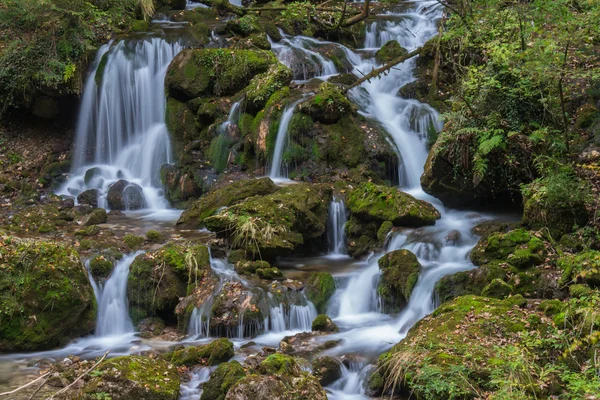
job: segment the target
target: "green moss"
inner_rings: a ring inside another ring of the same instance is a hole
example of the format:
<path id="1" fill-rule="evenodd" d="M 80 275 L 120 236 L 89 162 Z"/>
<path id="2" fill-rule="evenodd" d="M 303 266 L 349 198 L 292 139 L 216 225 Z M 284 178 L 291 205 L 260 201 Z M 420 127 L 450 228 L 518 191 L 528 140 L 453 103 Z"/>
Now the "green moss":
<path id="1" fill-rule="evenodd" d="M 384 243 L 388 235 L 391 231 L 393 228 L 393 223 L 390 221 L 384 221 L 381 225 L 377 232 L 377 239 L 379 240 L 380 244 Z"/>
<path id="2" fill-rule="evenodd" d="M 0 242 L 0 347 L 5 351 L 41 350 L 59 346 L 73 338 L 90 332 L 94 326 L 96 307 L 93 291 L 78 253 L 72 247 L 44 241 L 34 241 L 5 237 Z"/>
<path id="3" fill-rule="evenodd" d="M 315 272 L 310 275 L 306 283 L 305 292 L 307 297 L 315 306 L 318 312 L 323 313 L 326 311 L 328 301 L 335 291 L 336 287 L 335 280 L 331 274 L 327 272 Z"/>
<path id="4" fill-rule="evenodd" d="M 231 362 L 220 364 L 217 368 L 211 375 L 209 380 L 203 384 L 203 392 L 201 396 L 201 400 L 224 400 L 227 393 L 231 387 L 241 379 L 247 375 L 243 367 L 236 361 L 231 361 Z"/>
<path id="5" fill-rule="evenodd" d="M 135 20 L 131 26 L 131 31 L 134 32 L 147 32 L 149 29 L 150 25 L 148 21 L 142 20 Z"/>
<path id="6" fill-rule="evenodd" d="M 166 240 L 165 236 L 161 233 L 155 230 L 150 230 L 146 232 L 146 238 L 149 242 L 154 243 L 162 243 Z"/>
<path id="7" fill-rule="evenodd" d="M 270 354 L 266 359 L 262 361 L 258 368 L 259 371 L 263 374 L 274 375 L 291 376 L 295 376 L 300 375 L 300 368 L 297 362 L 293 357 L 281 354 Z"/>
<path id="8" fill-rule="evenodd" d="M 254 76 L 250 81 L 245 91 L 246 97 L 246 107 L 249 112 L 256 112 L 265 107 L 271 96 L 279 90 L 287 86 L 291 81 L 293 77 L 292 71 L 281 63 L 277 63 L 270 66 L 267 72 Z"/>
<path id="9" fill-rule="evenodd" d="M 311 326 L 311 330 L 319 332 L 336 332 L 339 330 L 337 326 L 327 315 L 323 314 L 319 314 L 312 322 Z"/>
<path id="10" fill-rule="evenodd" d="M 93 276 L 97 278 L 107 278 L 113 270 L 114 266 L 112 261 L 106 256 L 102 254 L 98 254 L 89 259 L 89 265 L 90 271 Z"/>
<path id="11" fill-rule="evenodd" d="M 174 351 L 171 357 L 171 361 L 174 365 L 179 366 L 184 365 L 189 367 L 202 364 L 211 366 L 226 362 L 227 361 L 234 356 L 233 343 L 225 338 L 216 339 L 216 340 L 207 345 L 186 347 L 180 350 Z"/>
<path id="12" fill-rule="evenodd" d="M 333 166 L 353 168 L 364 162 L 367 155 L 365 140 L 365 133 L 350 115 L 342 116 L 335 124 L 323 125 L 323 131 L 326 135 L 327 141 L 325 152 L 328 163 Z"/>
<path id="13" fill-rule="evenodd" d="M 600 252 L 591 250 L 574 255 L 570 255 L 562 257 L 557 261 L 559 268 L 563 271 L 560 283 L 563 284 L 567 284 L 572 282 L 579 283 L 584 283 L 592 287 L 600 287 Z"/>
<path id="14" fill-rule="evenodd" d="M 400 44 L 395 40 L 390 40 L 381 47 L 375 54 L 375 59 L 380 63 L 384 63 L 405 55 L 408 54 L 408 51 L 400 46 Z"/>
<path id="15" fill-rule="evenodd" d="M 256 270 L 256 274 L 259 278 L 267 280 L 281 280 L 285 279 L 285 278 L 282 273 L 278 268 L 274 267 L 269 267 L 271 268 L 259 268 Z"/>
<path id="16" fill-rule="evenodd" d="M 344 115 L 352 112 L 353 110 L 351 103 L 344 95 L 337 86 L 327 82 L 319 86 L 317 93 L 306 102 L 301 103 L 300 107 L 300 111 L 309 115 L 317 121 L 327 124 L 331 124 L 336 122 Z"/>
<path id="17" fill-rule="evenodd" d="M 383 301 L 385 309 L 393 312 L 398 311 L 407 303 L 420 274 L 421 266 L 414 254 L 407 250 L 396 250 L 386 254 L 377 261 L 382 274 L 378 288 L 378 294 Z"/>
<path id="18" fill-rule="evenodd" d="M 84 222 L 84 226 L 88 226 L 106 223 L 108 218 L 107 214 L 105 209 L 100 208 L 92 211 L 88 216 Z"/>
<path id="19" fill-rule="evenodd" d="M 144 237 L 131 234 L 127 234 L 123 237 L 123 241 L 128 248 L 132 250 L 135 250 L 139 248 L 145 241 Z"/>
<path id="20" fill-rule="evenodd" d="M 379 222 L 390 221 L 396 226 L 413 226 L 432 225 L 440 216 L 439 212 L 431 205 L 424 201 L 416 199 L 410 195 L 399 191 L 397 188 L 378 185 L 371 183 L 365 183 L 358 186 L 349 193 L 347 205 L 352 213 L 364 219 L 379 221 Z"/>

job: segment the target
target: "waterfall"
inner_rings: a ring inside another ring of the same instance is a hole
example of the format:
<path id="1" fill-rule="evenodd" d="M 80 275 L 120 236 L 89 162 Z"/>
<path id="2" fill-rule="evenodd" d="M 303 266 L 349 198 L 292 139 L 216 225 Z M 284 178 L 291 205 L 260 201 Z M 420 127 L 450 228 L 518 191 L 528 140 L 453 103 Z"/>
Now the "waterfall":
<path id="1" fill-rule="evenodd" d="M 302 98 L 287 106 L 282 114 L 277 133 L 275 146 L 273 153 L 269 176 L 273 180 L 281 180 L 287 178 L 287 172 L 283 165 L 283 155 L 287 138 L 287 133 L 290 121 L 293 116 L 294 111 L 296 107 L 302 100 Z"/>
<path id="2" fill-rule="evenodd" d="M 295 304 L 287 306 L 280 302 L 280 303 L 270 307 L 268 317 L 266 317 L 264 323 L 266 332 L 272 332 L 299 331 L 310 332 L 312 328 L 312 322 L 317 316 L 317 312 L 312 302 L 308 301 L 302 292 L 295 300 Z"/>
<path id="3" fill-rule="evenodd" d="M 109 278 L 102 287 L 98 286 L 90 274 L 90 282 L 94 290 L 98 307 L 95 337 L 101 337 L 123 335 L 134 331 L 128 310 L 127 291 L 127 284 L 130 265 L 141 252 L 137 252 L 126 256 L 119 260 Z"/>
<path id="4" fill-rule="evenodd" d="M 290 308 L 290 330 L 298 330 L 308 332 L 310 332 L 312 328 L 312 324 L 313 320 L 317 317 L 317 313 L 316 309 L 312 303 L 308 302 L 308 305 L 292 305 Z"/>
<path id="5" fill-rule="evenodd" d="M 206 338 L 210 337 L 210 326 L 211 310 L 213 302 L 211 296 L 210 300 L 205 301 L 200 307 L 195 307 L 190 317 L 188 329 L 188 336 L 193 338 L 206 337 Z"/>
<path id="6" fill-rule="evenodd" d="M 343 200 L 334 197 L 329 206 L 328 214 L 327 231 L 329 250 L 330 255 L 345 255 L 345 226 L 347 222 L 347 211 Z"/>
<path id="7" fill-rule="evenodd" d="M 211 371 L 210 367 L 201 367 L 192 371 L 192 375 L 190 380 L 186 382 L 182 382 L 180 386 L 180 393 L 179 400 L 199 400 L 203 391 L 200 385 L 208 381 L 210 377 Z"/>
<path id="8" fill-rule="evenodd" d="M 183 46 L 178 43 L 170 43 L 160 37 L 133 41 L 121 41 L 115 44 L 110 43 L 101 47 L 93 64 L 93 69 L 85 84 L 76 130 L 75 150 L 73 156 L 71 179 L 59 190 L 59 194 L 75 197 L 84 191 L 90 189 L 100 189 L 99 206 L 107 208 L 106 195 L 112 184 L 121 179 L 128 181 L 132 190 L 139 187 L 144 202 L 135 208 L 162 209 L 168 208 L 168 203 L 162 194 L 159 172 L 162 165 L 171 162 L 171 144 L 165 121 L 165 110 L 164 79 L 168 65 Z"/>

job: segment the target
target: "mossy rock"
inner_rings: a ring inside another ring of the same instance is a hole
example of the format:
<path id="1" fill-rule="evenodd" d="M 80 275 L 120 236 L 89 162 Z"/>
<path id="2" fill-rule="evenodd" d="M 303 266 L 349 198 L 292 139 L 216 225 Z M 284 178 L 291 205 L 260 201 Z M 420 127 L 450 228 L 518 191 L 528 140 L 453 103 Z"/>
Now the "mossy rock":
<path id="1" fill-rule="evenodd" d="M 88 215 L 83 224 L 85 226 L 95 225 L 100 224 L 106 223 L 108 218 L 107 214 L 105 209 L 100 208 L 94 210 Z"/>
<path id="2" fill-rule="evenodd" d="M 165 235 L 155 230 L 150 230 L 146 232 L 146 238 L 149 242 L 154 243 L 163 243 L 166 239 Z"/>
<path id="3" fill-rule="evenodd" d="M 225 29 L 226 29 L 238 35 L 245 37 L 255 33 L 259 33 L 265 31 L 258 17 L 255 15 L 248 14 L 236 19 L 233 19 L 227 22 Z"/>
<path id="4" fill-rule="evenodd" d="M 114 267 L 114 263 L 107 255 L 101 254 L 97 254 L 90 258 L 89 263 L 89 268 L 91 273 L 93 277 L 98 278 L 107 278 L 111 273 Z"/>
<path id="5" fill-rule="evenodd" d="M 157 400 L 175 400 L 179 398 L 180 380 L 175 366 L 161 359 L 139 356 L 123 356 L 104 361 L 96 370 L 93 378 L 86 383 L 82 390 L 82 399 L 91 399 L 107 398 L 118 400 L 140 399 Z"/>
<path id="6" fill-rule="evenodd" d="M 281 188 L 271 195 L 250 197 L 234 205 L 229 207 L 215 215 L 204 219 L 204 223 L 209 230 L 216 232 L 218 237 L 226 238 L 236 248 L 245 250 L 251 258 L 258 259 L 271 260 L 277 256 L 289 254 L 307 242 L 319 238 L 325 233 L 327 216 L 327 204 L 331 194 L 331 188 L 325 185 L 296 184 Z"/>
<path id="7" fill-rule="evenodd" d="M 94 294 L 85 269 L 77 252 L 72 247 L 45 241 L 34 241 L 3 237 L 0 242 L 0 352 L 44 350 L 66 344 L 71 339 L 87 334 L 93 330 L 96 314 L 96 306 Z"/>
<path id="8" fill-rule="evenodd" d="M 246 108 L 248 112 L 255 113 L 264 108 L 272 95 L 277 91 L 289 85 L 293 77 L 292 70 L 279 62 L 270 66 L 267 72 L 257 75 L 252 78 L 244 91 L 246 95 Z"/>
<path id="9" fill-rule="evenodd" d="M 179 53 L 170 64 L 166 76 L 165 82 L 169 96 L 185 101 L 199 97 L 215 95 L 219 96 L 234 94 L 245 87 L 255 75 L 267 72 L 270 66 L 278 62 L 271 52 L 256 50 L 195 49 L 188 49 Z"/>
<path id="10" fill-rule="evenodd" d="M 262 361 L 258 367 L 258 371 L 262 374 L 267 375 L 296 376 L 301 375 L 301 368 L 295 359 L 290 356 L 282 354 L 272 354 Z"/>
<path id="11" fill-rule="evenodd" d="M 198 134 L 198 130 L 195 115 L 189 107 L 183 102 L 179 101 L 174 98 L 170 97 L 167 99 L 166 112 L 166 124 L 174 144 L 175 155 L 178 162 L 181 164 L 189 163 L 191 160 L 190 156 L 184 151 L 185 146 L 188 142 L 197 138 Z M 160 174 L 164 184 L 168 184 L 165 180 L 166 174 Z M 174 185 L 169 185 L 168 188 L 172 187 Z M 174 191 L 171 188 L 170 192 Z"/>
<path id="12" fill-rule="evenodd" d="M 335 280 L 331 274 L 327 272 L 314 272 L 309 277 L 306 283 L 305 289 L 305 293 L 307 297 L 315 306 L 318 312 L 323 313 L 326 311 L 328 301 L 335 292 L 336 288 Z"/>
<path id="13" fill-rule="evenodd" d="M 350 115 L 345 115 L 331 125 L 322 125 L 323 137 L 326 141 L 325 147 L 322 151 L 322 156 L 331 167 L 346 168 L 354 168 L 365 162 L 365 160 L 368 156 L 365 138 L 365 133 L 359 126 L 357 120 Z"/>
<path id="14" fill-rule="evenodd" d="M 205 383 L 203 385 L 203 391 L 200 400 L 225 400 L 227 394 L 230 388 L 241 379 L 245 377 L 246 373 L 243 367 L 239 364 L 238 360 L 220 364 L 214 372 L 210 375 L 210 379 Z"/>
<path id="15" fill-rule="evenodd" d="M 131 250 L 136 250 L 140 247 L 142 246 L 145 241 L 144 237 L 131 234 L 127 234 L 123 237 L 123 241 L 126 246 Z"/>
<path id="16" fill-rule="evenodd" d="M 574 283 L 581 284 L 585 284 L 591 287 L 596 288 L 600 287 L 600 251 L 589 250 L 575 255 L 569 255 L 561 257 L 557 263 L 562 272 L 561 283 L 564 284 Z"/>
<path id="17" fill-rule="evenodd" d="M 390 312 L 397 312 L 408 302 L 413 289 L 417 282 L 421 271 L 421 266 L 414 254 L 407 250 L 402 249 L 390 252 L 381 257 L 378 262 L 381 273 L 380 282 L 378 286 L 378 293 L 384 304 L 384 308 Z"/>
<path id="18" fill-rule="evenodd" d="M 274 267 L 270 267 L 268 268 L 259 268 L 256 270 L 256 274 L 259 278 L 267 280 L 284 280 L 285 278 L 282 273 L 278 268 Z"/>
<path id="19" fill-rule="evenodd" d="M 174 351 L 171 357 L 171 363 L 177 366 L 181 366 L 184 365 L 190 367 L 196 365 L 206 365 L 211 366 L 226 362 L 235 355 L 232 342 L 225 338 L 220 338 L 206 345 L 186 347 L 182 349 Z"/>
<path id="20" fill-rule="evenodd" d="M 319 86 L 316 94 L 308 100 L 300 104 L 299 109 L 300 111 L 309 115 L 316 121 L 326 124 L 331 124 L 336 122 L 345 115 L 353 112 L 354 110 L 351 103 L 335 84 L 325 82 Z"/>
<path id="21" fill-rule="evenodd" d="M 157 316 L 170 323 L 176 322 L 175 310 L 180 298 L 187 296 L 193 288 L 195 283 L 212 274 L 210 264 L 208 248 L 204 245 L 192 244 L 182 244 L 168 243 L 157 251 L 138 255 L 131 264 L 128 280 L 127 293 L 130 307 L 136 312 L 131 314 L 134 321 L 150 316 Z"/>
<path id="22" fill-rule="evenodd" d="M 375 58 L 379 63 L 383 63 L 391 61 L 394 59 L 408 54 L 408 51 L 401 46 L 396 40 L 390 40 L 381 47 L 375 54 Z"/>
<path id="23" fill-rule="evenodd" d="M 263 178 L 237 181 L 209 193 L 205 195 L 194 203 L 191 208 L 183 212 L 176 225 L 195 228 L 203 227 L 204 219 L 211 216 L 216 213 L 219 208 L 223 207 L 227 207 L 249 197 L 270 194 L 275 192 L 280 189 L 267 177 Z"/>
<path id="24" fill-rule="evenodd" d="M 326 386 L 332 383 L 341 378 L 342 375 L 341 364 L 340 362 L 332 357 L 327 356 L 323 356 L 318 358 L 314 360 L 312 364 L 313 368 L 313 374 L 319 381 L 322 386 Z"/>
<path id="25" fill-rule="evenodd" d="M 148 32 L 150 27 L 150 25 L 148 21 L 142 20 L 135 20 L 131 26 L 131 31 L 134 32 Z"/>
<path id="26" fill-rule="evenodd" d="M 471 253 L 471 259 L 475 265 L 481 265 L 492 262 L 506 262 L 520 269 L 525 269 L 534 266 L 539 265 L 544 259 L 546 252 L 543 241 L 525 229 L 520 228 L 504 233 L 495 233 L 481 240 Z"/>
<path id="27" fill-rule="evenodd" d="M 377 238 L 380 244 L 384 244 L 387 238 L 389 233 L 392 231 L 393 227 L 394 227 L 392 222 L 390 221 L 384 221 L 379 228 L 377 232 Z"/>
<path id="28" fill-rule="evenodd" d="M 260 307 L 260 303 L 263 292 L 259 290 L 255 290 L 249 289 L 239 282 L 227 282 L 221 286 L 220 291 L 214 296 L 210 314 L 210 327 L 212 335 L 234 337 L 239 335 L 240 331 L 239 326 L 241 321 L 243 321 L 242 333 L 243 337 L 248 337 L 260 334 L 263 327 L 264 317 Z"/>
<path id="29" fill-rule="evenodd" d="M 424 201 L 416 199 L 412 196 L 406 193 L 401 192 L 397 188 L 378 185 L 371 183 L 365 183 L 358 186 L 349 193 L 348 198 L 347 205 L 352 214 L 354 214 L 366 220 L 374 220 L 382 223 L 386 221 L 390 221 L 396 226 L 416 226 L 433 225 L 440 216 L 439 212 L 430 204 Z"/>
<path id="30" fill-rule="evenodd" d="M 319 314 L 311 324 L 311 330 L 317 332 L 327 332 L 329 333 L 336 332 L 339 330 L 337 326 L 331 319 L 331 318 L 324 314 Z"/>
<path id="31" fill-rule="evenodd" d="M 481 292 L 481 296 L 492 297 L 502 299 L 509 296 L 514 292 L 514 288 L 503 280 L 496 278 L 489 283 Z"/>

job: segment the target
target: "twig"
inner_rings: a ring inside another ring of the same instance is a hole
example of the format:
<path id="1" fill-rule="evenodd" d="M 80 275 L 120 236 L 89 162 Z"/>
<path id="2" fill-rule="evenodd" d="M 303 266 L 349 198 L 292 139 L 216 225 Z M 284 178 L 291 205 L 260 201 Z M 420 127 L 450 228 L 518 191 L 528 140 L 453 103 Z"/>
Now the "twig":
<path id="1" fill-rule="evenodd" d="M 42 388 L 46 383 L 49 378 L 49 376 L 47 376 L 41 384 L 33 393 L 29 398 L 28 400 L 32 400 Z"/>
<path id="2" fill-rule="evenodd" d="M 95 363 L 92 367 L 82 374 L 77 378 L 70 384 L 53 395 L 45 399 L 47 400 L 51 400 L 55 398 L 55 396 L 57 396 L 67 391 L 80 380 L 87 375 L 99 365 L 106 357 L 110 352 L 110 350 L 109 350 L 102 356 L 100 360 Z"/>
<path id="3" fill-rule="evenodd" d="M 0 397 L 1 396 L 12 394 L 17 392 L 29 386 L 42 379 L 50 374 L 50 372 L 45 373 L 47 374 L 42 375 L 34 380 L 30 382 L 11 391 L 7 392 L 0 393 Z"/>

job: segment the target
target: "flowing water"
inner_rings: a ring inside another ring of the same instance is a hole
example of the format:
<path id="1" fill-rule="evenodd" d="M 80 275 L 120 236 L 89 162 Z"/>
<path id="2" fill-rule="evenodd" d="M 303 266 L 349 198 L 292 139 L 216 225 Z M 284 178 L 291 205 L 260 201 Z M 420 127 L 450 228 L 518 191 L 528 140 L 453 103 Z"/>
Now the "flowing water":
<path id="1" fill-rule="evenodd" d="M 151 210 L 165 210 L 170 207 L 162 193 L 160 178 L 160 166 L 172 161 L 170 138 L 165 123 L 165 112 L 164 79 L 168 65 L 183 46 L 177 42 L 171 43 L 161 38 L 154 37 L 140 40 L 125 40 L 103 46 L 98 53 L 91 72 L 85 84 L 77 125 L 71 177 L 58 193 L 74 197 L 89 189 L 99 189 L 98 206 L 108 208 L 106 197 L 111 185 L 122 178 L 130 183 L 127 189 L 133 192 L 141 190 L 143 197 L 141 207 Z"/>
<path id="2" fill-rule="evenodd" d="M 290 121 L 293 116 L 295 108 L 303 100 L 300 99 L 287 106 L 281 116 L 277 133 L 275 147 L 273 152 L 271 165 L 269 171 L 269 177 L 275 181 L 284 181 L 288 178 L 286 165 L 283 161 L 283 157 L 286 143 L 288 140 L 288 129 Z"/>
<path id="3" fill-rule="evenodd" d="M 329 206 L 328 213 L 327 233 L 328 237 L 329 255 L 334 256 L 345 256 L 345 228 L 347 221 L 348 214 L 343 200 L 334 197 Z"/>

